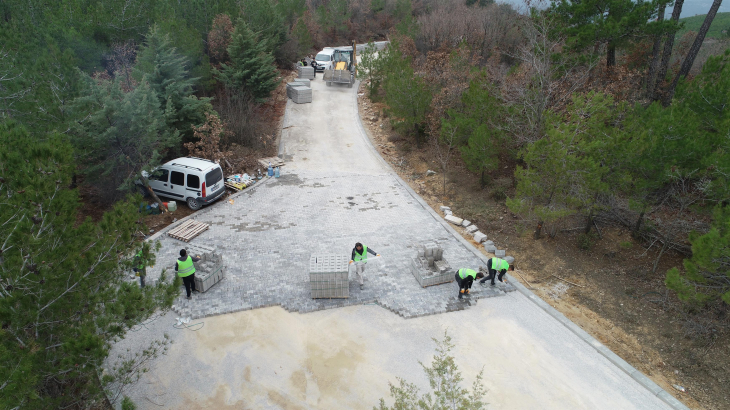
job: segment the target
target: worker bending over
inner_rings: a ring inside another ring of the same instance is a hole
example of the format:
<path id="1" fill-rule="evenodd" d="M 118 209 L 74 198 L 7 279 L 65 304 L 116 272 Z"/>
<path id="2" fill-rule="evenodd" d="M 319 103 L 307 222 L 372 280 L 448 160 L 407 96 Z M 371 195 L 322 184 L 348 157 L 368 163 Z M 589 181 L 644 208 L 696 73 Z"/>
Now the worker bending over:
<path id="1" fill-rule="evenodd" d="M 351 257 L 350 264 L 355 263 L 356 272 L 358 277 L 361 291 L 364 287 L 364 275 L 365 265 L 367 262 L 367 255 L 368 253 L 372 254 L 376 256 L 380 256 L 379 254 L 358 242 L 353 249 Z"/>
<path id="2" fill-rule="evenodd" d="M 461 299 L 466 292 L 467 296 L 470 292 L 470 289 L 475 279 L 483 278 L 484 276 L 482 272 L 477 272 L 473 270 L 465 268 L 462 268 L 457 271 L 455 275 L 455 279 L 459 286 L 459 291 L 458 298 Z"/>
<path id="3" fill-rule="evenodd" d="M 191 290 L 196 292 L 195 285 L 195 268 L 193 262 L 199 262 L 200 258 L 187 255 L 187 251 L 183 248 L 180 252 L 180 258 L 176 262 L 175 270 L 180 278 L 181 277 L 185 286 L 187 295 L 187 299 L 191 299 Z"/>
<path id="4" fill-rule="evenodd" d="M 498 277 L 499 281 L 504 283 L 503 278 L 506 272 L 514 270 L 514 265 L 510 265 L 507 261 L 496 257 L 492 257 L 487 261 L 488 276 L 481 280 L 480 283 L 484 283 L 488 280 L 491 280 L 491 286 L 495 286 L 495 277 L 499 276 Z"/>

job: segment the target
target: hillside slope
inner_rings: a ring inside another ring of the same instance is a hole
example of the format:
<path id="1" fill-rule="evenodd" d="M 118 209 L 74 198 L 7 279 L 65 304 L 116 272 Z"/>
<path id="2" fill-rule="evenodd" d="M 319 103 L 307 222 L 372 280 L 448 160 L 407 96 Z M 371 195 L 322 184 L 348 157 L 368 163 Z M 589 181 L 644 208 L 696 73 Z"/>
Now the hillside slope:
<path id="1" fill-rule="evenodd" d="M 730 12 L 719 12 L 716 16 L 707 34 L 706 38 L 727 38 L 730 30 Z M 684 28 L 676 33 L 679 38 L 686 32 L 691 30 L 697 32 L 701 26 L 705 18 L 705 15 L 698 15 L 696 16 L 681 18 L 679 21 L 684 23 Z"/>

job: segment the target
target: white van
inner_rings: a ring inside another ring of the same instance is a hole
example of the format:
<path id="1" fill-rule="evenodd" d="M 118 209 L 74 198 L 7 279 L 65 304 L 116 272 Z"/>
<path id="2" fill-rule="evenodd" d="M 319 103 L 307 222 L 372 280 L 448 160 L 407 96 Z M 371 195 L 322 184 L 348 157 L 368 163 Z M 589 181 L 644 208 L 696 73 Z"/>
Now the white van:
<path id="1" fill-rule="evenodd" d="M 323 71 L 326 69 L 333 69 L 334 53 L 335 49 L 331 47 L 326 47 L 315 56 L 315 61 L 317 64 L 315 67 L 315 71 Z"/>
<path id="2" fill-rule="evenodd" d="M 181 157 L 166 163 L 157 168 L 150 175 L 145 175 L 148 179 L 152 189 L 158 196 L 162 196 L 180 201 L 185 201 L 190 209 L 197 210 L 203 206 L 213 202 L 223 195 L 225 188 L 222 169 L 218 164 L 210 160 L 193 157 Z"/>

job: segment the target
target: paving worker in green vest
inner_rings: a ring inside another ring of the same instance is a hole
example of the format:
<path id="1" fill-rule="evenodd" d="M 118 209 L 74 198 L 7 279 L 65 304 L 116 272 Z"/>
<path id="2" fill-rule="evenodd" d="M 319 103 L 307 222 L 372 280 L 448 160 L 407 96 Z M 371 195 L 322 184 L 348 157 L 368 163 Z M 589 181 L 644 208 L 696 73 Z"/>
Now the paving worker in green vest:
<path id="1" fill-rule="evenodd" d="M 376 256 L 380 256 L 381 255 L 358 242 L 353 249 L 351 257 L 350 264 L 355 263 L 355 269 L 359 279 L 360 289 L 364 289 L 364 275 L 365 265 L 367 262 L 367 254 L 369 253 Z"/>
<path id="2" fill-rule="evenodd" d="M 134 258 L 133 264 L 134 264 L 133 270 L 140 279 L 141 288 L 145 288 L 146 266 L 146 260 L 143 256 L 143 251 L 141 248 L 137 253 Z"/>
<path id="3" fill-rule="evenodd" d="M 187 251 L 183 248 L 180 252 L 180 258 L 176 262 L 175 270 L 180 278 L 181 277 L 185 286 L 187 295 L 187 299 L 191 299 L 191 290 L 196 292 L 195 285 L 195 268 L 193 262 L 199 262 L 200 258 L 187 255 Z"/>
<path id="4" fill-rule="evenodd" d="M 507 271 L 514 271 L 514 265 L 510 265 L 507 261 L 496 257 L 491 257 L 487 262 L 488 276 L 481 280 L 480 283 L 484 283 L 488 280 L 491 280 L 491 286 L 495 286 L 495 277 L 499 277 L 498 278 L 500 282 L 507 282 L 502 280 Z"/>
<path id="5" fill-rule="evenodd" d="M 470 289 L 475 279 L 479 279 L 484 277 L 483 273 L 475 271 L 471 269 L 466 268 L 462 268 L 457 271 L 455 275 L 456 282 L 459 286 L 459 291 L 458 298 L 462 300 L 463 294 L 470 294 Z"/>

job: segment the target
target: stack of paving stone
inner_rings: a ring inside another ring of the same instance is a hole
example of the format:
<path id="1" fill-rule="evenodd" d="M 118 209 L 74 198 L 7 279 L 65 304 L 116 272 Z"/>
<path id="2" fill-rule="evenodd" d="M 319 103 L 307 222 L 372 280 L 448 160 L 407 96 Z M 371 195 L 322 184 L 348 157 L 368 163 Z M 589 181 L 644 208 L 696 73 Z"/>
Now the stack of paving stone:
<path id="1" fill-rule="evenodd" d="M 349 298 L 349 257 L 345 255 L 326 255 L 311 255 L 310 260 L 309 272 L 310 278 L 311 298 Z"/>
<path id="2" fill-rule="evenodd" d="M 425 287 L 450 282 L 454 279 L 454 272 L 448 263 L 443 257 L 443 249 L 435 244 L 426 244 L 418 247 L 417 255 L 411 258 L 411 270 L 414 276 L 422 287 Z"/>
<path id="3" fill-rule="evenodd" d="M 310 80 L 315 78 L 315 74 L 314 67 L 308 66 L 298 66 L 297 68 L 298 74 L 298 78 L 310 79 Z"/>
<path id="4" fill-rule="evenodd" d="M 288 96 L 292 99 L 292 101 L 298 104 L 307 103 L 312 103 L 312 90 L 310 87 L 302 86 L 292 86 Z"/>
<path id="5" fill-rule="evenodd" d="M 187 251 L 189 255 L 202 258 L 199 262 L 194 262 L 195 270 L 195 286 L 197 291 L 205 292 L 225 277 L 225 269 L 223 262 L 222 255 L 209 248 L 198 245 L 194 246 L 188 246 Z"/>

